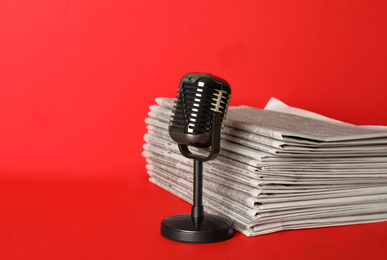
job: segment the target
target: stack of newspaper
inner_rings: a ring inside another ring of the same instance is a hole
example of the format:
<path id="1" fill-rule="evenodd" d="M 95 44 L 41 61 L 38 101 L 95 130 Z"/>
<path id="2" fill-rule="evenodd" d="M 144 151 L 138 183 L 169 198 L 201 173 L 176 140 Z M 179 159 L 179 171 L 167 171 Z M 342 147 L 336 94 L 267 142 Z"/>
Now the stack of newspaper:
<path id="1" fill-rule="evenodd" d="M 203 204 L 207 212 L 224 216 L 232 219 L 237 230 L 248 236 L 254 236 L 284 230 L 332 226 L 387 221 L 387 130 L 356 126 L 326 118 L 312 113 L 287 106 L 277 100 L 273 99 L 264 110 L 245 106 L 230 107 L 222 131 L 221 152 L 215 160 L 204 163 Z M 173 111 L 174 99 L 156 98 L 157 105 L 150 106 L 149 116 L 146 120 L 148 132 L 144 136 L 145 142 L 143 155 L 146 159 L 148 172 L 151 182 L 192 204 L 192 193 L 193 161 L 181 155 L 175 142 L 170 139 L 168 129 Z"/>

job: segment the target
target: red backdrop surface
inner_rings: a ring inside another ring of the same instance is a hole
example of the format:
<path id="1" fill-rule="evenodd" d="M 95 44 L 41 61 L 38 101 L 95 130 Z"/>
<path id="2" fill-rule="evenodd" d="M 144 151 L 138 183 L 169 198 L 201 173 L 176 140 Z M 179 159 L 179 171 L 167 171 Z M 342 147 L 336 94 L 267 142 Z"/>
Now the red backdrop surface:
<path id="1" fill-rule="evenodd" d="M 159 96 L 174 97 L 180 80 L 186 72 L 208 72 L 225 78 L 232 87 L 231 105 L 249 105 L 263 108 L 270 97 L 275 97 L 289 104 L 355 124 L 387 124 L 386 110 L 387 54 L 387 1 L 209 1 L 133 1 L 99 0 L 23 1 L 0 1 L 0 202 L 2 206 L 0 244 L 5 259 L 37 258 L 42 259 L 64 258 L 79 259 L 113 258 L 135 256 L 139 258 L 166 257 L 226 256 L 312 258 L 327 256 L 382 258 L 387 252 L 387 223 L 286 232 L 248 239 L 239 233 L 232 241 L 210 245 L 187 245 L 163 240 L 158 233 L 159 221 L 164 217 L 189 210 L 187 204 L 147 182 L 145 162 L 141 155 L 148 106 Z"/>

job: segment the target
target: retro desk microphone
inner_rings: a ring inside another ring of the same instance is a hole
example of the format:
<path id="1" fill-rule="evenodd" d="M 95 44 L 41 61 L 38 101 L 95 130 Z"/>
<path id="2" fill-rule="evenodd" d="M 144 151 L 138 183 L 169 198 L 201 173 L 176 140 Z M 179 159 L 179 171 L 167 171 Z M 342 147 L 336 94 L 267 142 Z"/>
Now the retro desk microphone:
<path id="1" fill-rule="evenodd" d="M 208 74 L 188 74 L 183 77 L 180 83 L 177 100 L 174 109 L 173 118 L 169 128 L 170 137 L 176 142 L 182 155 L 188 158 L 194 159 L 193 200 L 193 204 L 191 213 L 181 214 L 168 217 L 163 220 L 161 224 L 161 232 L 162 236 L 168 239 L 181 242 L 194 243 L 208 243 L 224 241 L 234 236 L 233 223 L 228 219 L 215 215 L 204 213 L 202 202 L 202 188 L 203 162 L 210 160 L 215 159 L 220 150 L 220 137 L 222 125 L 228 106 L 231 94 L 230 86 L 225 81 L 215 78 Z M 194 153 L 190 151 L 189 147 L 203 148 L 203 154 Z"/>

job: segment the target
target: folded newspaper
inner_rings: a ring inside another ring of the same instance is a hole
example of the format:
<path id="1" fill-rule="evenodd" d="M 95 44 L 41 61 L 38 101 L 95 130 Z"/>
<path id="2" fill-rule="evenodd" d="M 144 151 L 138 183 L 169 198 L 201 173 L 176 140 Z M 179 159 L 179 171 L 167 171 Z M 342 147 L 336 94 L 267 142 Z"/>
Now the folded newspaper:
<path id="1" fill-rule="evenodd" d="M 204 163 L 203 202 L 206 211 L 227 217 L 232 219 L 237 230 L 249 237 L 285 230 L 378 222 L 387 220 L 387 127 L 356 126 L 321 116 L 308 111 L 290 107 L 278 100 L 272 98 L 264 110 L 245 106 L 230 107 L 222 133 L 221 151 L 217 159 Z M 147 171 L 151 182 L 192 204 L 192 173 L 193 161 L 181 155 L 175 142 L 169 137 L 168 128 L 173 112 L 174 99 L 164 98 L 156 98 L 157 105 L 150 106 L 149 116 L 146 120 L 148 132 L 144 136 L 145 141 L 143 154 L 147 162 Z"/>

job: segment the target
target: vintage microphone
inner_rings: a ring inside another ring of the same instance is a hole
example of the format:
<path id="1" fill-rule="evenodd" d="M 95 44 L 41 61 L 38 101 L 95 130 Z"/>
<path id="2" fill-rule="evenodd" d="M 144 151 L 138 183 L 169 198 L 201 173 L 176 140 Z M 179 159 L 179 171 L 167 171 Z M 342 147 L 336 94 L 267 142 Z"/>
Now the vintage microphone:
<path id="1" fill-rule="evenodd" d="M 178 143 L 179 150 L 185 157 L 194 159 L 193 204 L 191 213 L 175 215 L 164 219 L 161 224 L 161 234 L 166 238 L 176 241 L 192 243 L 207 243 L 224 241 L 234 236 L 233 223 L 228 219 L 215 215 L 204 213 L 202 202 L 202 187 L 203 161 L 207 161 L 216 158 L 220 150 L 220 138 L 222 123 L 226 114 L 231 94 L 230 86 L 225 81 L 215 78 L 208 74 L 188 74 L 183 77 L 180 84 L 177 101 L 174 110 L 173 118 L 169 129 L 169 133 L 172 139 Z M 188 147 L 193 147 L 200 148 L 204 154 L 192 153 Z"/>

